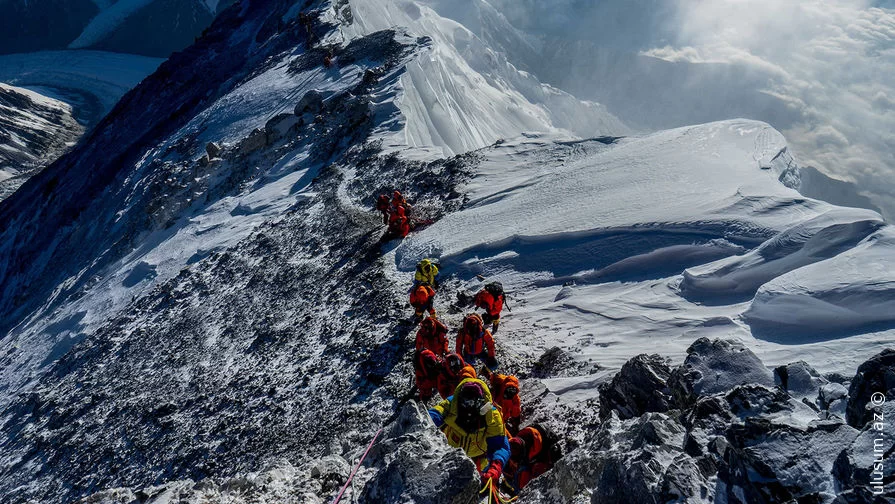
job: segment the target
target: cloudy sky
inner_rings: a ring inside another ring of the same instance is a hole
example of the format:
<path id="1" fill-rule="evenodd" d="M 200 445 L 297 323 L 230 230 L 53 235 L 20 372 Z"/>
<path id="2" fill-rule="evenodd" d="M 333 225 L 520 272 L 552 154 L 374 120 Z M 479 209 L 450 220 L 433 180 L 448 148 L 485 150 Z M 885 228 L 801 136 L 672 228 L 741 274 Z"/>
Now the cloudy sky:
<path id="1" fill-rule="evenodd" d="M 759 91 L 778 100 L 792 120 L 775 126 L 783 130 L 802 165 L 813 165 L 830 175 L 854 182 L 892 221 L 895 216 L 895 0 L 876 1 L 860 0 L 566 0 L 492 0 L 515 25 L 532 33 L 588 39 L 602 46 L 611 46 L 674 62 L 696 64 L 714 63 L 749 69 L 757 78 L 749 83 Z"/>
<path id="2" fill-rule="evenodd" d="M 765 92 L 779 97 L 798 114 L 801 120 L 784 131 L 803 164 L 813 164 L 830 174 L 856 181 L 891 218 L 895 213 L 895 10 L 880 3 L 855 0 L 794 1 L 776 0 L 678 0 L 673 21 L 677 31 L 675 43 L 647 50 L 648 54 L 670 60 L 681 59 L 693 62 L 710 61 L 744 64 L 766 72 L 769 77 Z"/>

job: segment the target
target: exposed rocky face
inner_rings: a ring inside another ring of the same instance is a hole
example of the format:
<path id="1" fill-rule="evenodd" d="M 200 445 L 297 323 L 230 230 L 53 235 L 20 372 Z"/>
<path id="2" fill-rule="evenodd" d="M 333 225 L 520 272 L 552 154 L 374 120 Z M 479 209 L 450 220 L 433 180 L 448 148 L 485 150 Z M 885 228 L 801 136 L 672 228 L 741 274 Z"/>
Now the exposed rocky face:
<path id="1" fill-rule="evenodd" d="M 895 350 L 889 349 L 875 356 L 860 366 L 855 377 L 850 384 L 848 405 L 846 411 L 846 421 L 855 428 L 862 428 L 869 422 L 873 421 L 872 402 L 874 394 L 877 394 L 877 401 L 889 403 L 895 399 Z"/>
<path id="2" fill-rule="evenodd" d="M 753 353 L 735 341 L 699 340 L 690 347 L 685 363 L 670 370 L 661 357 L 642 355 L 630 360 L 612 380 L 601 386 L 600 424 L 588 434 L 583 445 L 574 450 L 553 469 L 522 492 L 521 502 L 572 502 L 585 493 L 591 493 L 591 502 L 667 502 L 671 501 L 748 503 L 763 502 L 886 502 L 895 497 L 895 468 L 888 462 L 883 467 L 882 486 L 873 487 L 874 451 L 873 440 L 879 436 L 872 423 L 857 429 L 845 422 L 842 396 L 830 401 L 830 382 L 802 361 L 777 368 L 778 385 L 773 385 L 770 372 Z M 852 382 L 852 391 L 873 388 L 885 374 L 889 349 L 866 362 Z M 889 462 L 893 454 L 893 438 L 888 435 L 877 450 Z M 891 401 L 876 410 L 889 417 Z M 753 380 L 728 380 L 736 376 Z M 848 400 L 856 404 L 862 401 L 856 397 Z M 741 371 L 734 376 L 731 367 Z M 869 405 L 869 394 L 862 402 Z M 895 390 L 888 385 L 887 395 Z"/>
<path id="3" fill-rule="evenodd" d="M 54 161 L 72 146 L 84 131 L 84 127 L 73 118 L 71 107 L 63 103 L 20 88 L 0 84 L 0 199 L 5 198 L 19 187 L 26 180 Z"/>
<path id="4" fill-rule="evenodd" d="M 221 247 L 197 250 L 176 274 L 133 298 L 88 336 L 79 332 L 83 311 L 47 330 L 72 334 L 54 343 L 43 362 L 31 363 L 14 348 L 0 357 L 0 374 L 23 393 L 5 395 L 0 414 L 0 500 L 168 503 L 174 501 L 331 502 L 379 428 L 383 428 L 356 476 L 354 494 L 369 502 L 468 502 L 477 498 L 479 479 L 467 456 L 447 445 L 408 391 L 414 326 L 407 321 L 406 294 L 380 254 L 395 251 L 396 244 L 378 242 L 383 230 L 371 206 L 376 194 L 398 187 L 413 195 L 415 215 L 435 221 L 465 206 L 459 189 L 479 161 L 477 153 L 428 161 L 410 161 L 370 139 L 376 129 L 396 128 L 401 119 L 392 105 L 404 67 L 430 47 L 430 40 L 389 29 L 321 48 L 307 34 L 336 36 L 352 16 L 343 2 L 305 2 L 301 6 L 331 13 L 329 20 L 314 17 L 309 30 L 297 18 L 296 2 L 247 2 L 223 14 L 197 45 L 174 57 L 128 96 L 77 149 L 24 187 L 13 203 L 0 203 L 0 272 L 6 296 L 0 302 L 0 330 L 11 329 L 36 310 L 60 310 L 84 296 L 105 272 L 153 240 L 210 216 L 209 207 L 237 199 L 195 236 L 214 232 L 233 219 L 261 214 L 271 199 L 251 200 L 247 188 L 267 187 L 263 182 L 290 180 L 273 188 L 296 197 L 278 215 L 253 222 L 251 232 Z M 874 485 L 875 426 L 861 422 L 874 387 L 890 386 L 888 360 L 877 355 L 863 370 L 863 386 L 850 391 L 842 377 L 821 375 L 801 361 L 772 371 L 740 341 L 701 339 L 693 342 L 680 366 L 660 355 L 637 355 L 611 378 L 558 346 L 546 345 L 539 359 L 507 353 L 501 364 L 523 377 L 524 416 L 562 435 L 565 458 L 521 494 L 520 502 L 862 502 L 895 497 L 891 466 L 883 470 L 881 492 Z M 216 126 L 213 105 L 251 99 L 234 92 L 274 68 L 290 84 L 333 73 L 326 90 L 297 89 L 228 141 L 201 136 Z M 157 277 L 156 265 L 141 259 L 117 282 L 128 288 Z M 564 402 L 548 391 L 546 381 L 586 376 L 568 387 L 586 399 Z M 31 383 L 13 373 L 12 369 L 46 366 Z M 442 287 L 445 300 L 456 297 L 460 281 L 449 278 Z M 846 403 L 859 413 L 855 422 L 845 422 Z M 311 161 L 299 171 L 296 156 Z M 339 68 L 326 65 L 330 50 Z M 454 306 L 444 316 L 461 316 Z M 891 458 L 892 444 L 880 447 Z"/>

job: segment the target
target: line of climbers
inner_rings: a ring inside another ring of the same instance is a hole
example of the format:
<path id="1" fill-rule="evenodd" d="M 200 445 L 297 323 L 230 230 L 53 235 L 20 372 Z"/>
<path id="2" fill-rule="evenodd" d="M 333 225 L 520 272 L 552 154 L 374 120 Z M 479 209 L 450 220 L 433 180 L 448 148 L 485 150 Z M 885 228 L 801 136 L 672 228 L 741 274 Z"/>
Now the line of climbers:
<path id="1" fill-rule="evenodd" d="M 499 374 L 493 335 L 499 327 L 501 312 L 506 302 L 501 282 L 489 282 L 471 299 L 474 306 L 483 310 L 482 314 L 473 312 L 466 314 L 456 333 L 453 352 L 448 341 L 449 328 L 438 319 L 434 304 L 438 281 L 439 265 L 428 258 L 418 262 L 410 292 L 410 303 L 419 326 L 416 336 L 413 363 L 418 399 L 425 404 L 437 394 L 442 399 L 428 411 L 434 423 L 445 435 L 450 446 L 462 448 L 476 464 L 484 485 L 493 501 L 501 500 L 499 489 L 514 496 L 533 478 L 551 469 L 561 455 L 560 439 L 543 425 L 533 424 L 520 430 L 522 412 L 519 394 L 520 384 L 516 376 Z M 474 364 L 480 361 L 483 365 L 477 374 Z"/>
<path id="2" fill-rule="evenodd" d="M 387 227 L 386 235 L 383 237 L 383 241 L 398 238 L 403 238 L 407 236 L 411 230 L 411 226 L 409 217 L 412 207 L 398 190 L 394 190 L 391 200 L 386 194 L 380 194 L 377 200 L 376 209 L 382 214 L 383 222 Z"/>

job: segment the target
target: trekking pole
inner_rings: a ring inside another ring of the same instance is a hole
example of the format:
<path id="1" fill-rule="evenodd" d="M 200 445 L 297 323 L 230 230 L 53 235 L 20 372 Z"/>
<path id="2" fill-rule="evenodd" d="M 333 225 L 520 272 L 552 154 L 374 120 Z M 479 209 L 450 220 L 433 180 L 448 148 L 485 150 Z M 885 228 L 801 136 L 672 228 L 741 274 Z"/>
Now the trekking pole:
<path id="1" fill-rule="evenodd" d="M 345 484 L 337 496 L 333 504 L 338 504 L 345 491 L 355 475 L 361 464 L 369 452 L 382 430 L 381 427 L 376 433 L 370 443 L 354 468 Z"/>

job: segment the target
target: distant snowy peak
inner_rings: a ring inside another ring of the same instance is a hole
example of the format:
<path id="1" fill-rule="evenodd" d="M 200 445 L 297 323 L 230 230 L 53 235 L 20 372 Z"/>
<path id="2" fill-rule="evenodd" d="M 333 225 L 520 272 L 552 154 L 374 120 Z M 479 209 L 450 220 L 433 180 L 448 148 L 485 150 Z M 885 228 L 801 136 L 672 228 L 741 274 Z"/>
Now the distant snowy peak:
<path id="1" fill-rule="evenodd" d="M 564 132 L 581 137 L 628 134 L 630 130 L 600 104 L 578 100 L 571 95 L 542 83 L 532 75 L 519 70 L 508 61 L 505 54 L 495 49 L 458 21 L 443 16 L 432 7 L 443 7 L 437 2 L 369 0 L 351 2 L 354 24 L 342 28 L 352 37 L 398 26 L 407 28 L 411 34 L 432 39 L 431 51 L 410 64 L 402 79 L 403 93 L 397 103 L 406 120 L 405 128 L 393 137 L 393 144 L 414 147 L 438 147 L 447 155 L 462 153 L 489 145 L 499 139 L 515 137 L 525 132 Z M 505 32 L 490 31 L 492 39 L 524 41 L 510 25 L 497 23 Z M 479 23 L 474 16 L 469 23 Z"/>
<path id="2" fill-rule="evenodd" d="M 0 83 L 0 199 L 7 197 L 36 171 L 52 162 L 77 140 L 84 128 L 73 119 L 71 106 L 62 102 L 22 88 L 15 87 Z"/>

